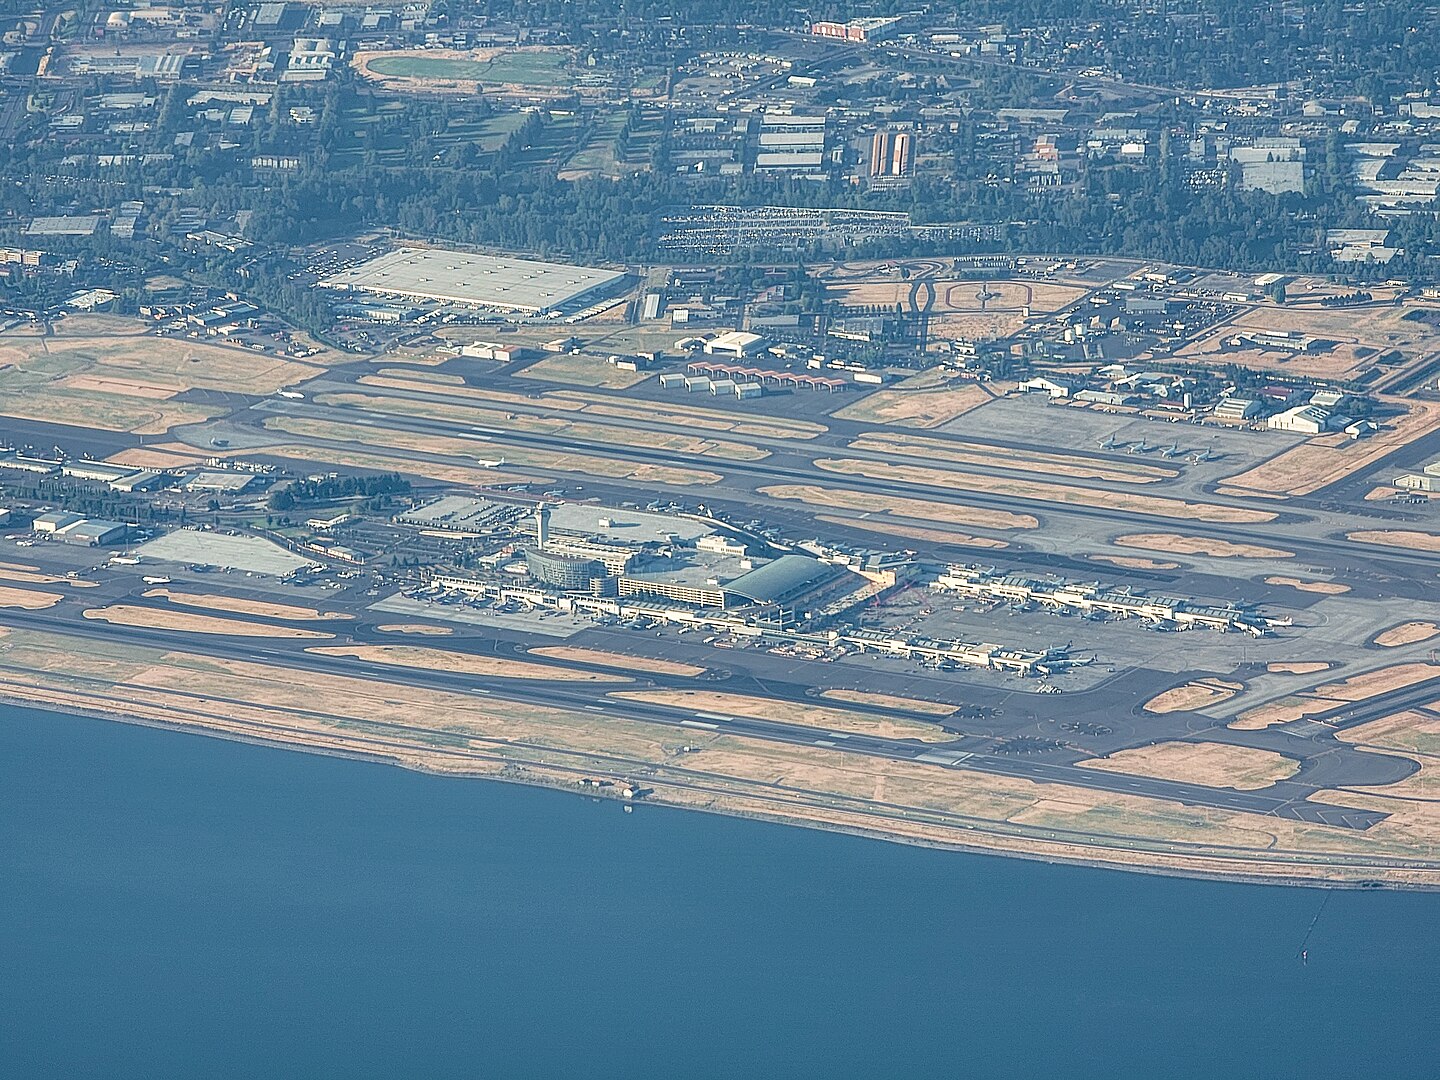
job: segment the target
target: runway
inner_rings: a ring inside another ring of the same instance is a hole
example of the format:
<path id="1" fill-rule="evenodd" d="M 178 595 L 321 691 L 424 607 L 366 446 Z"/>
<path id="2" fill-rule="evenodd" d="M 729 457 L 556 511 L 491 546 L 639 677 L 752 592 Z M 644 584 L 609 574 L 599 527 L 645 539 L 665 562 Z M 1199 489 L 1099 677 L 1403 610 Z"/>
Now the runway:
<path id="1" fill-rule="evenodd" d="M 817 469 L 803 450 L 792 445 L 778 445 L 764 461 L 744 461 L 687 455 L 674 451 L 414 417 L 297 402 L 265 400 L 230 422 L 238 427 L 257 426 L 269 415 L 282 415 L 405 432 L 476 440 L 478 452 L 489 442 L 564 453 L 587 453 L 641 464 L 703 469 L 746 481 L 750 488 L 787 482 L 834 487 L 893 498 L 920 498 L 956 502 L 958 493 L 951 488 L 894 481 Z M 1015 495 L 965 490 L 957 498 L 963 505 L 1032 515 L 1044 522 L 1062 518 L 1078 518 L 1128 530 L 1180 531 L 1189 536 L 1291 550 L 1312 561 L 1323 554 L 1335 568 L 1361 561 L 1426 567 L 1431 576 L 1440 568 L 1440 553 L 1357 544 L 1325 535 L 1326 531 L 1377 527 L 1372 519 L 1353 519 L 1326 530 L 1322 521 L 1313 533 L 1294 528 L 1314 516 L 1278 511 L 1277 521 L 1261 526 L 1222 524 L 1134 511 L 1047 501 Z M 845 456 L 880 463 L 889 460 L 883 454 L 845 449 Z M 452 462 L 455 458 L 410 451 L 406 456 Z M 309 442 L 345 447 L 352 444 L 308 437 Z M 552 472 L 558 485 L 569 482 L 570 474 Z M 547 473 L 546 468 L 522 466 L 532 472 Z M 1007 474 L 1034 481 L 1035 475 Z"/>
<path id="2" fill-rule="evenodd" d="M 287 648 L 258 644 L 256 639 L 188 635 L 183 647 L 208 655 L 290 669 L 370 679 L 392 685 L 479 694 L 492 699 L 607 714 L 682 729 L 719 732 L 791 745 L 818 746 L 837 752 L 931 765 L 938 768 L 968 770 L 1173 801 L 1189 805 L 1275 816 L 1354 829 L 1367 829 L 1389 815 L 1377 812 L 1309 802 L 1305 799 L 1316 787 L 1288 781 L 1258 793 L 1102 772 L 1072 765 L 968 751 L 962 738 L 950 743 L 926 743 L 836 732 L 823 728 L 694 711 L 645 702 L 613 702 L 598 696 L 593 688 L 577 688 L 565 683 L 528 682 L 408 668 L 350 659 L 340 661 L 304 652 L 302 646 Z M 113 642 L 118 628 L 49 612 L 9 610 L 0 613 L 0 623 Z M 176 634 L 167 631 L 125 626 L 124 638 L 166 648 L 177 647 Z M 1366 715 L 1384 715 L 1392 708 L 1388 697 L 1367 703 Z M 667 679 L 647 675 L 643 681 L 666 687 Z"/>

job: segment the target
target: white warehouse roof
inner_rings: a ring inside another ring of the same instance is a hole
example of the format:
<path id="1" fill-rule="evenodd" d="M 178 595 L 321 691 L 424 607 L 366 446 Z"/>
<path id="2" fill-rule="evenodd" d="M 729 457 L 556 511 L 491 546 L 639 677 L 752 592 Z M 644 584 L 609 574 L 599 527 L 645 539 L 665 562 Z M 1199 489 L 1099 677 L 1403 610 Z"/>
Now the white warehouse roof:
<path id="1" fill-rule="evenodd" d="M 486 256 L 450 250 L 401 248 L 329 277 L 320 283 L 330 288 L 538 313 L 572 303 L 623 280 L 623 272 L 515 258 Z"/>

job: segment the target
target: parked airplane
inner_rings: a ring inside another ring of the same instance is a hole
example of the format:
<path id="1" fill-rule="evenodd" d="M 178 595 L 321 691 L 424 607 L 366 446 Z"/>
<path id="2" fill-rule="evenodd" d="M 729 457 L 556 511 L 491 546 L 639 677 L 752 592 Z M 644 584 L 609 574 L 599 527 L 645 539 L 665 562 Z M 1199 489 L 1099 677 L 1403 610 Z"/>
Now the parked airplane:
<path id="1" fill-rule="evenodd" d="M 1173 458 L 1180 455 L 1181 451 L 1177 444 L 1173 443 L 1169 446 L 1161 449 L 1160 453 L 1163 458 Z"/>
<path id="2" fill-rule="evenodd" d="M 1113 432 L 1104 440 L 1098 442 L 1098 446 L 1102 449 L 1107 450 L 1113 450 L 1119 448 L 1121 445 Z"/>
<path id="3" fill-rule="evenodd" d="M 1141 454 L 1148 453 L 1151 449 L 1143 439 L 1140 441 L 1129 446 L 1128 452 L 1132 454 Z"/>
<path id="4" fill-rule="evenodd" d="M 1216 457 L 1213 449 L 1206 447 L 1193 455 L 1191 459 L 1194 463 L 1201 463 L 1212 460 Z"/>

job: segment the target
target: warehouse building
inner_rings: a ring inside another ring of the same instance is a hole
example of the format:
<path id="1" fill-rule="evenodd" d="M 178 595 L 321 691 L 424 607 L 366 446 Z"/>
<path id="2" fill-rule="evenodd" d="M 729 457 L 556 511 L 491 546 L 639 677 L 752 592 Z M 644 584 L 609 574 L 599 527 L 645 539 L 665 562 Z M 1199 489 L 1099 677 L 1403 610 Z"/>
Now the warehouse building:
<path id="1" fill-rule="evenodd" d="M 32 523 L 32 529 L 36 534 L 47 535 L 64 542 L 86 546 L 102 546 L 122 541 L 129 535 L 130 527 L 123 523 L 98 519 L 87 519 L 81 515 L 63 511 L 54 511 L 37 516 Z"/>
<path id="2" fill-rule="evenodd" d="M 578 308 L 616 289 L 627 278 L 623 272 L 515 258 L 480 255 L 450 250 L 401 248 L 322 280 L 321 286 L 337 290 L 535 314 Z"/>

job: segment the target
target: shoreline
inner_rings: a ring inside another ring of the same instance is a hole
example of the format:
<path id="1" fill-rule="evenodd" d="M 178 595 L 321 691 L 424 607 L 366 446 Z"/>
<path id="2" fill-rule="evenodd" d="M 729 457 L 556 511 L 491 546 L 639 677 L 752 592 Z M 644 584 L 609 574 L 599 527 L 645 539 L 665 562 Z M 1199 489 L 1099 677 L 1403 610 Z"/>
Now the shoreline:
<path id="1" fill-rule="evenodd" d="M 1397 868 L 1374 866 L 1374 878 L 1328 878 L 1320 875 L 1328 864 L 1318 861 L 1311 863 L 1318 874 L 1225 870 L 1173 865 L 1173 860 L 1185 858 L 1149 849 L 1131 850 L 1156 861 L 1128 862 L 1075 853 L 1050 852 L 927 837 L 853 823 L 769 812 L 756 807 L 713 805 L 699 806 L 656 792 L 640 800 L 626 800 L 576 788 L 575 784 L 496 758 L 504 764 L 501 772 L 439 768 L 376 750 L 328 746 L 213 727 L 67 703 L 65 710 L 18 699 L 5 689 L 0 689 L 0 703 L 44 714 L 69 715 L 273 749 L 394 767 L 421 774 L 470 781 L 491 781 L 569 793 L 596 800 L 611 801 L 621 805 L 652 805 L 667 809 L 720 815 L 782 826 L 811 829 L 915 847 L 1000 858 L 1017 858 L 1032 862 L 1205 881 L 1298 888 L 1368 891 L 1440 892 L 1440 885 L 1378 877 Z M 597 770 L 545 765 L 552 770 L 587 776 Z M 731 798 L 756 802 L 756 796 L 736 795 Z M 1049 842 L 1085 846 L 1084 840 Z M 1220 856 L 1198 854 L 1192 857 L 1214 859 Z"/>

